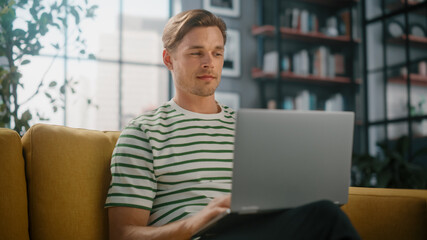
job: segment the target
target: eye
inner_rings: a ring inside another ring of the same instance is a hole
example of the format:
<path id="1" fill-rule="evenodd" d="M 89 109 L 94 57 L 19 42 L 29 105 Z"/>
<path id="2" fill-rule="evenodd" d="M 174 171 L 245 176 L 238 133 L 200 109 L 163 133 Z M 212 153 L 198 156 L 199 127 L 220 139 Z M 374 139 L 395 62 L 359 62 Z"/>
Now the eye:
<path id="1" fill-rule="evenodd" d="M 223 56 L 223 53 L 219 52 L 215 53 L 215 56 Z"/>
<path id="2" fill-rule="evenodd" d="M 199 52 L 194 52 L 190 53 L 190 55 L 201 55 L 201 53 Z"/>

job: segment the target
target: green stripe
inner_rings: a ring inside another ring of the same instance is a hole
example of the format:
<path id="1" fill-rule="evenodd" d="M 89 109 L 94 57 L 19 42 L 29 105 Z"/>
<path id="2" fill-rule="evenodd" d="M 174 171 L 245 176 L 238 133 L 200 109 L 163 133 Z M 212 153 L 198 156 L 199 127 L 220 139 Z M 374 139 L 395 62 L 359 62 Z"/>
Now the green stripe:
<path id="1" fill-rule="evenodd" d="M 138 159 L 146 161 L 150 163 L 153 163 L 153 160 L 148 158 L 136 155 L 125 153 L 116 153 L 111 156 L 113 157 L 119 156 L 122 157 L 126 157 Z"/>
<path id="2" fill-rule="evenodd" d="M 183 218 L 189 214 L 188 212 L 184 212 L 184 213 L 175 218 L 174 218 L 168 222 L 171 223 L 177 221 Z"/>
<path id="3" fill-rule="evenodd" d="M 190 173 L 196 172 L 211 171 L 232 171 L 232 168 L 199 168 L 195 169 L 186 170 L 182 171 L 170 172 L 164 174 L 158 175 L 161 176 L 179 175 Z"/>
<path id="4" fill-rule="evenodd" d="M 112 173 L 112 176 L 117 177 L 127 177 L 137 179 L 143 179 L 148 180 L 154 183 L 156 183 L 156 180 L 153 179 L 145 176 L 133 175 L 128 174 L 116 173 Z"/>
<path id="5" fill-rule="evenodd" d="M 127 147 L 135 149 L 137 149 L 145 151 L 149 153 L 153 153 L 152 152 L 151 150 L 137 145 L 129 144 L 119 143 L 121 144 L 117 144 L 116 147 Z"/>
<path id="6" fill-rule="evenodd" d="M 173 166 L 182 165 L 190 163 L 199 162 L 232 162 L 232 159 L 192 159 L 194 160 L 190 160 L 179 162 L 174 163 L 158 166 L 154 166 L 155 171 L 156 170 L 164 168 Z"/>
<path id="7" fill-rule="evenodd" d="M 181 135 L 175 136 L 162 140 L 156 138 L 150 137 L 150 142 L 151 140 L 156 141 L 160 143 L 166 142 L 173 139 L 185 138 L 199 136 L 203 136 L 218 137 L 222 136 L 223 137 L 234 137 L 234 135 L 232 134 L 218 134 L 200 133 L 194 133 L 196 134 Z"/>
<path id="8" fill-rule="evenodd" d="M 135 194 L 131 194 L 115 193 L 111 193 L 106 196 L 111 197 L 125 197 L 136 198 L 143 199 L 147 200 L 152 201 L 155 199 L 149 197 L 137 195 Z"/>
<path id="9" fill-rule="evenodd" d="M 143 130 L 141 128 L 137 127 L 128 126 L 123 129 L 125 130 L 137 130 L 143 132 Z"/>
<path id="10" fill-rule="evenodd" d="M 170 124 L 164 124 L 160 123 L 156 124 L 144 124 L 144 126 L 158 126 L 169 127 L 180 123 L 187 122 L 192 122 L 203 121 L 201 122 L 214 121 L 221 122 L 221 123 L 233 125 L 235 123 L 233 122 L 228 122 L 218 119 L 183 119 L 185 120 L 180 120 L 172 123 Z"/>
<path id="11" fill-rule="evenodd" d="M 234 131 L 234 128 L 231 128 L 223 126 L 189 126 L 187 127 L 177 128 L 171 131 L 167 132 L 163 132 L 160 130 L 155 130 L 145 129 L 144 131 L 145 133 L 148 132 L 158 133 L 162 135 L 165 135 L 173 133 L 179 131 L 191 129 L 226 129 L 232 131 Z"/>
<path id="12" fill-rule="evenodd" d="M 178 156 L 182 156 L 187 155 L 199 153 L 233 153 L 233 150 L 194 150 L 196 151 L 191 151 L 179 153 L 169 154 L 170 155 L 155 156 L 154 159 L 156 160 L 161 159 L 170 158 Z"/>
<path id="13" fill-rule="evenodd" d="M 230 177 L 206 177 L 204 178 L 194 179 L 182 181 L 177 182 L 177 181 L 170 182 L 166 182 L 158 181 L 157 184 L 168 185 L 175 185 L 184 183 L 193 182 L 198 182 L 206 180 L 214 181 L 217 180 L 230 180 L 231 182 L 232 178 Z"/>
<path id="14" fill-rule="evenodd" d="M 153 208 L 155 212 L 155 209 L 160 208 L 165 206 L 170 205 L 186 202 L 194 201 L 195 200 L 206 199 L 206 197 L 204 196 L 196 196 L 198 197 L 194 197 L 183 199 L 178 200 L 174 201 L 166 202 L 161 204 L 155 205 L 154 204 Z"/>
<path id="15" fill-rule="evenodd" d="M 140 166 L 131 164 L 123 163 L 113 163 L 115 164 L 111 164 L 110 168 L 115 167 L 122 167 L 133 168 L 142 170 L 147 171 L 151 171 L 149 172 L 154 173 L 154 170 L 152 170 L 147 167 Z"/>
<path id="16" fill-rule="evenodd" d="M 159 151 L 167 148 L 176 147 L 184 147 L 193 145 L 206 144 L 211 144 L 228 145 L 232 145 L 235 143 L 231 142 L 227 142 L 211 141 L 197 141 L 199 142 L 194 142 L 179 144 L 172 144 L 168 145 L 158 148 L 153 146 L 152 149 L 155 150 Z"/>
<path id="17" fill-rule="evenodd" d="M 158 198 L 163 197 L 180 193 L 184 193 L 185 192 L 197 190 L 198 191 L 213 191 L 229 193 L 232 191 L 228 189 L 210 188 L 198 188 L 194 187 L 192 188 L 188 188 L 175 191 L 166 193 L 163 194 L 158 192 L 156 196 Z"/>
<path id="18" fill-rule="evenodd" d="M 144 119 L 141 121 L 155 121 L 160 119 L 162 120 L 166 120 L 177 117 L 182 116 L 184 116 L 184 114 L 179 114 L 177 115 L 176 115 L 168 117 L 160 117 L 153 119 Z"/>
<path id="19" fill-rule="evenodd" d="M 157 113 L 150 114 L 146 113 L 148 114 L 144 114 L 137 118 L 139 119 L 145 117 L 153 117 L 158 115 L 162 113 L 167 114 L 169 114 L 177 111 L 174 109 L 169 111 L 165 110 L 157 112 L 155 111 L 159 110 L 157 109 L 153 111 L 156 112 Z M 169 105 L 165 106 L 163 106 L 164 108 L 169 107 L 171 106 Z"/>
<path id="20" fill-rule="evenodd" d="M 119 203 L 109 203 L 105 204 L 105 207 L 129 207 L 142 209 L 146 210 L 151 211 L 151 208 L 150 208 L 143 206 L 131 204 Z"/>
<path id="21" fill-rule="evenodd" d="M 154 221 L 150 223 L 150 225 L 154 225 L 157 222 L 174 212 L 179 209 L 184 207 L 191 206 L 205 206 L 208 204 L 204 203 L 206 204 L 189 204 L 180 206 L 173 209 L 160 216 L 154 220 Z"/>
<path id="22" fill-rule="evenodd" d="M 110 188 L 114 187 L 113 186 L 129 188 L 135 188 L 140 189 L 149 190 L 153 192 L 156 192 L 156 190 L 152 188 L 143 186 L 136 185 L 130 184 L 128 184 L 114 183 L 110 185 Z"/>
<path id="23" fill-rule="evenodd" d="M 148 139 L 144 139 L 144 138 L 132 135 L 127 134 L 123 134 L 118 138 L 131 138 L 139 140 L 144 142 L 148 142 Z"/>

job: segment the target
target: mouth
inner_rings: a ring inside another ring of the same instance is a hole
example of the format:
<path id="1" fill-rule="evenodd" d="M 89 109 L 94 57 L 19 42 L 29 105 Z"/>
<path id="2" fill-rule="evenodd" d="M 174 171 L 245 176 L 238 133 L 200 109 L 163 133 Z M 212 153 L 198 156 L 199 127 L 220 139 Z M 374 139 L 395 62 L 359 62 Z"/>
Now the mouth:
<path id="1" fill-rule="evenodd" d="M 199 79 L 204 80 L 214 80 L 216 77 L 212 75 L 200 75 L 196 77 Z"/>

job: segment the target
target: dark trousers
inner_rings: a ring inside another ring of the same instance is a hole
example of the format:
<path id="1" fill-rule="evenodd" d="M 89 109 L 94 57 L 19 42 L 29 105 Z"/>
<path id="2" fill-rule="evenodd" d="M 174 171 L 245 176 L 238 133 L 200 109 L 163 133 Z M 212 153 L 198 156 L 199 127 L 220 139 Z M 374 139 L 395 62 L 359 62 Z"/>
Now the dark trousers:
<path id="1" fill-rule="evenodd" d="M 270 239 L 289 239 L 293 240 L 302 239 L 317 239 L 344 240 L 361 239 L 344 212 L 336 205 L 329 201 L 320 201 L 292 209 L 260 215 L 251 220 L 247 221 L 243 223 L 239 223 L 212 239 L 222 240 L 253 239 L 267 240 Z"/>

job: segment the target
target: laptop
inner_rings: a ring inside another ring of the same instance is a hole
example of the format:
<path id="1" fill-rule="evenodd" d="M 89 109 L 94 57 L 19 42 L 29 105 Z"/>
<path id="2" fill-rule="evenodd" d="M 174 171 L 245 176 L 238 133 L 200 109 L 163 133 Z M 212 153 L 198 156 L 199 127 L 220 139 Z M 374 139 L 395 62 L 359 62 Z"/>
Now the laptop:
<path id="1" fill-rule="evenodd" d="M 348 191 L 350 184 L 350 173 L 353 142 L 354 112 L 295 111 L 283 110 L 249 109 L 241 109 L 237 111 L 233 167 L 233 174 L 231 196 L 231 208 L 211 221 L 192 237 L 196 239 L 202 236 L 214 236 L 229 227 L 235 222 L 242 222 L 246 218 L 252 218 L 258 214 L 298 207 L 313 202 L 321 200 L 329 200 L 339 205 L 345 204 L 348 199 Z"/>

